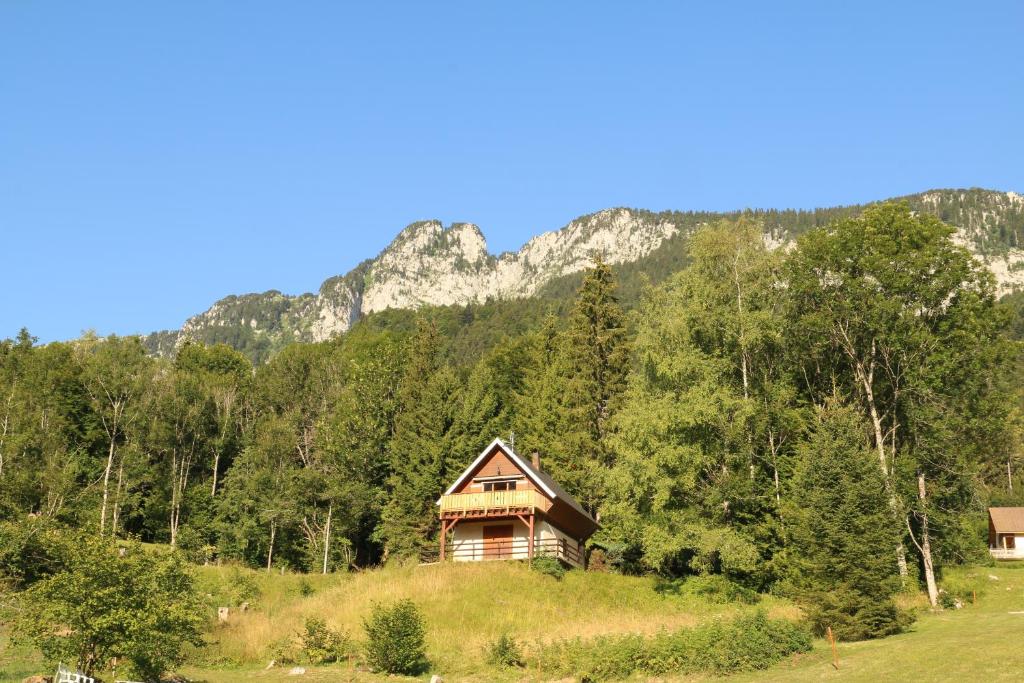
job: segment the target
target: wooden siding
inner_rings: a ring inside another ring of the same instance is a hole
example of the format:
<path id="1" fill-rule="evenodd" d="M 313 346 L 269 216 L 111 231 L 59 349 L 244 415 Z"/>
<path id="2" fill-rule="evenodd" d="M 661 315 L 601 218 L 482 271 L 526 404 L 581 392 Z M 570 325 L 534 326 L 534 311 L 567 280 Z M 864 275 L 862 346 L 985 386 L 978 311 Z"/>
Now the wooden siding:
<path id="1" fill-rule="evenodd" d="M 516 482 L 516 490 L 535 490 L 536 488 L 533 483 L 501 449 L 496 449 L 493 454 L 480 463 L 476 469 L 454 493 L 483 491 L 482 485 L 473 481 L 475 478 L 506 476 L 512 477 L 517 476 L 524 477 Z"/>

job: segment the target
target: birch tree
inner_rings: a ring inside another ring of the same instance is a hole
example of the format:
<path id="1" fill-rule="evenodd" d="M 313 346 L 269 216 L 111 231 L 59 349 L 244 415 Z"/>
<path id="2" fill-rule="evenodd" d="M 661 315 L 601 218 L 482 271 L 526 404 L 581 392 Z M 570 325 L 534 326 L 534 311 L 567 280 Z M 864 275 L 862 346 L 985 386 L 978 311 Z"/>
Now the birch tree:
<path id="1" fill-rule="evenodd" d="M 925 524 L 925 506 L 918 494 L 917 471 L 934 480 L 927 485 L 948 510 L 962 511 L 967 504 L 966 492 L 981 456 L 976 445 L 979 437 L 998 438 L 1000 414 L 1007 403 L 994 394 L 986 365 L 1000 349 L 998 318 L 995 314 L 992 276 L 952 239 L 953 229 L 928 216 L 915 216 L 904 205 L 888 204 L 867 209 L 863 215 L 802 236 L 787 268 L 794 345 L 801 353 L 796 360 L 806 395 L 819 406 L 836 394 L 854 399 L 871 430 L 871 443 L 886 490 L 892 525 L 917 548 L 928 586 L 934 585 L 934 525 Z M 909 575 L 904 540 L 893 549 L 900 576 Z"/>
<path id="2" fill-rule="evenodd" d="M 113 335 L 107 338 L 86 340 L 82 345 L 83 382 L 90 399 L 94 413 L 98 416 L 107 442 L 106 455 L 101 482 L 101 502 L 99 518 L 99 529 L 101 534 L 106 531 L 109 507 L 111 476 L 115 469 L 118 447 L 138 417 L 137 407 L 150 367 L 150 361 L 146 358 L 144 349 L 137 337 L 118 337 Z"/>

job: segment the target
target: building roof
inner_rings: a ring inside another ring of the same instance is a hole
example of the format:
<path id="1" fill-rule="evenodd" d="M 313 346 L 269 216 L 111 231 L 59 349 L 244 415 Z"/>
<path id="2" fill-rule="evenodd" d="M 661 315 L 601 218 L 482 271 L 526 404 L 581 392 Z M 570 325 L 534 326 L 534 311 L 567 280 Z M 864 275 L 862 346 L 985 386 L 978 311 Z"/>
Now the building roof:
<path id="1" fill-rule="evenodd" d="M 554 500 L 560 500 L 578 513 L 596 524 L 592 517 L 575 498 L 569 494 L 547 473 L 533 468 L 532 463 L 516 454 L 513 448 L 500 439 L 496 437 L 462 473 L 454 483 L 445 491 L 445 495 L 454 493 L 472 473 L 482 461 L 493 453 L 495 449 L 500 448 L 523 472 L 539 488 Z"/>
<path id="2" fill-rule="evenodd" d="M 1024 533 L 1024 507 L 990 507 L 988 510 L 991 522 L 994 528 L 997 533 L 1006 533 L 1019 532 Z"/>

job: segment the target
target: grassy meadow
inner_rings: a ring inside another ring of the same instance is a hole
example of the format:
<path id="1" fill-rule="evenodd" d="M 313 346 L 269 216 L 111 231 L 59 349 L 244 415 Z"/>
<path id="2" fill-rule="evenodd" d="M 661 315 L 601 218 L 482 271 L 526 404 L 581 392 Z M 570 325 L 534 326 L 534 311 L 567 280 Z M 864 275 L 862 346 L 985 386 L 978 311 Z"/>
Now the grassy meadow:
<path id="1" fill-rule="evenodd" d="M 191 680 L 230 683 L 245 681 L 367 681 L 395 679 L 375 676 L 350 663 L 306 668 L 303 677 L 289 676 L 290 663 L 266 669 L 277 644 L 299 631 L 308 616 L 323 618 L 329 626 L 348 633 L 356 650 L 363 639 L 361 623 L 374 603 L 412 598 L 426 618 L 431 669 L 449 681 L 546 680 L 540 671 L 495 669 L 486 663 L 485 646 L 504 632 L 514 635 L 527 649 L 544 640 L 682 628 L 763 608 L 772 617 L 799 619 L 799 610 L 786 600 L 765 596 L 758 605 L 724 602 L 674 589 L 651 578 L 575 571 L 558 580 L 512 563 L 387 568 L 350 574 L 323 576 L 283 575 L 230 567 L 197 567 L 199 585 L 210 606 L 231 605 L 228 623 L 211 623 L 207 647 L 192 653 L 191 663 L 180 671 Z M 833 669 L 828 644 L 819 640 L 810 654 L 798 655 L 768 671 L 727 677 L 732 681 L 1019 680 L 1024 673 L 1024 652 L 1012 644 L 1024 630 L 1024 563 L 990 566 L 948 571 L 945 582 L 961 591 L 976 591 L 977 604 L 930 614 L 920 598 L 906 598 L 907 605 L 920 610 L 919 618 L 910 632 L 882 640 L 839 644 L 840 669 Z M 16 681 L 46 668 L 36 655 L 8 643 L 5 633 L 0 632 L 0 681 Z M 669 680 L 689 681 L 719 680 L 712 677 L 689 677 Z M 237 609 L 240 602 L 250 602 L 247 612 Z"/>

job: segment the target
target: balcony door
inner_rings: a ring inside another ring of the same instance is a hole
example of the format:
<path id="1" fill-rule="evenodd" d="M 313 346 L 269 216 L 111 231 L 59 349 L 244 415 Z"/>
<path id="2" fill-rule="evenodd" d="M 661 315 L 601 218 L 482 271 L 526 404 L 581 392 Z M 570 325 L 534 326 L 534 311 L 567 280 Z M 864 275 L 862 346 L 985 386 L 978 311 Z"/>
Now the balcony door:
<path id="1" fill-rule="evenodd" d="M 512 559 L 513 528 L 513 524 L 501 524 L 499 525 L 488 525 L 483 527 L 483 533 L 484 559 Z"/>

